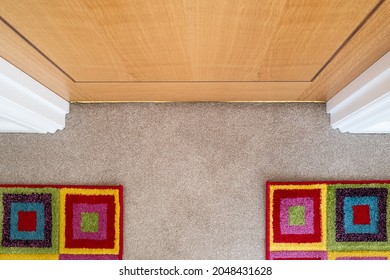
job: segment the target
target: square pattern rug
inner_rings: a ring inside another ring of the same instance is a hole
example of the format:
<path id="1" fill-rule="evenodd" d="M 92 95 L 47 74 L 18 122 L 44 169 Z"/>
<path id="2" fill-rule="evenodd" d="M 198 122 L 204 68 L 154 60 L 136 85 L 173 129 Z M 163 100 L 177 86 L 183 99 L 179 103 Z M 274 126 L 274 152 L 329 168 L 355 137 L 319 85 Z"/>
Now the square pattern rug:
<path id="1" fill-rule="evenodd" d="M 123 238 L 122 233 L 123 212 L 122 208 L 123 200 L 123 186 L 85 186 L 23 185 L 0 185 L 0 259 L 68 259 L 81 260 L 95 259 L 108 260 L 122 259 Z"/>
<path id="2" fill-rule="evenodd" d="M 266 221 L 266 259 L 278 259 L 299 260 L 305 259 L 362 260 L 387 260 L 390 256 L 389 232 L 390 228 L 389 209 L 389 201 L 390 181 L 342 181 L 338 182 L 267 182 L 267 189 L 266 202 L 267 206 Z"/>

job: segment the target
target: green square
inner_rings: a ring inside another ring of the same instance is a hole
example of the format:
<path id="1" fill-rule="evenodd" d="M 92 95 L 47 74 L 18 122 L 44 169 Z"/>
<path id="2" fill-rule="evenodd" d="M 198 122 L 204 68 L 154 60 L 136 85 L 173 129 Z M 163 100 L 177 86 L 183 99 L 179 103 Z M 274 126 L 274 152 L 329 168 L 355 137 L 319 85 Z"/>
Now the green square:
<path id="1" fill-rule="evenodd" d="M 83 232 L 94 233 L 98 232 L 99 228 L 99 217 L 98 213 L 92 212 L 82 212 L 81 215 L 81 231 Z"/>
<path id="2" fill-rule="evenodd" d="M 288 212 L 289 217 L 288 218 L 290 227 L 291 226 L 301 226 L 305 225 L 305 207 L 301 205 L 297 205 L 289 207 Z"/>

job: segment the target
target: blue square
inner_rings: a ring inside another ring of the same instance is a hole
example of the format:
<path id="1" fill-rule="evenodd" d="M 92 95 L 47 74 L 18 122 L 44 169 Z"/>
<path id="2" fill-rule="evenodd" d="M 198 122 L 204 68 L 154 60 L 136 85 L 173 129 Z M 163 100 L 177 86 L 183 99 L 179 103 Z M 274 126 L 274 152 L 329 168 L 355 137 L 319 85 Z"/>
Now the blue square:
<path id="1" fill-rule="evenodd" d="M 10 227 L 10 240 L 44 240 L 44 225 L 45 227 L 44 218 L 44 204 L 37 202 L 31 202 L 26 203 L 20 202 L 13 202 L 11 204 Z M 23 231 L 18 231 L 18 211 L 35 211 L 37 215 L 37 220 L 36 231 L 31 232 Z"/>
<path id="2" fill-rule="evenodd" d="M 357 234 L 355 233 L 363 234 L 367 233 L 370 234 L 374 234 L 378 233 L 378 223 L 379 219 L 378 214 L 378 196 L 362 196 L 360 197 L 345 197 L 344 202 L 344 226 L 346 234 Z M 370 210 L 370 224 L 365 225 L 361 224 L 353 224 L 353 205 L 368 205 Z"/>

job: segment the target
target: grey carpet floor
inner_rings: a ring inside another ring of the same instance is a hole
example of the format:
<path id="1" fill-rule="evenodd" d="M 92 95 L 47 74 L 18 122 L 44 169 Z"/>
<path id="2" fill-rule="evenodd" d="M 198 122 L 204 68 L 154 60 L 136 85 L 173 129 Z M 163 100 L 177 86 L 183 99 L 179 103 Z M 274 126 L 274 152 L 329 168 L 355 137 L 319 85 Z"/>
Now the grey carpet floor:
<path id="1" fill-rule="evenodd" d="M 0 183 L 123 185 L 125 190 L 124 259 L 262 259 L 265 255 L 265 185 L 267 180 L 283 181 L 390 179 L 390 135 L 357 135 L 343 134 L 330 128 L 324 104 L 296 104 L 158 103 L 129 103 L 125 104 L 73 104 L 64 130 L 51 135 L 0 134 Z"/>

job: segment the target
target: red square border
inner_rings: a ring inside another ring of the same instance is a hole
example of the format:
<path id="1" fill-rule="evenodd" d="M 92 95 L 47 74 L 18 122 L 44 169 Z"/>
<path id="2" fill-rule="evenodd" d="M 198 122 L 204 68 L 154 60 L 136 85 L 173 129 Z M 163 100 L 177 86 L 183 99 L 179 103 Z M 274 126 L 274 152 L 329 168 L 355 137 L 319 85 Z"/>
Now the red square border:
<path id="1" fill-rule="evenodd" d="M 321 216 L 320 212 L 321 196 L 321 189 L 307 189 L 301 190 L 275 190 L 274 194 L 273 217 L 273 224 L 274 238 L 273 242 L 278 243 L 309 243 L 320 242 L 322 238 L 321 233 Z M 313 204 L 314 218 L 314 230 L 313 234 L 282 234 L 280 226 L 280 207 L 282 198 L 312 198 L 314 205 Z"/>
<path id="2" fill-rule="evenodd" d="M 66 217 L 65 226 L 65 248 L 101 248 L 110 249 L 114 248 L 115 242 L 115 224 L 115 202 L 113 196 L 105 195 L 74 195 L 68 194 L 65 198 L 65 213 Z M 73 228 L 74 224 L 73 219 L 73 208 L 76 203 L 97 204 L 107 204 L 107 238 L 103 240 L 73 239 Z"/>

